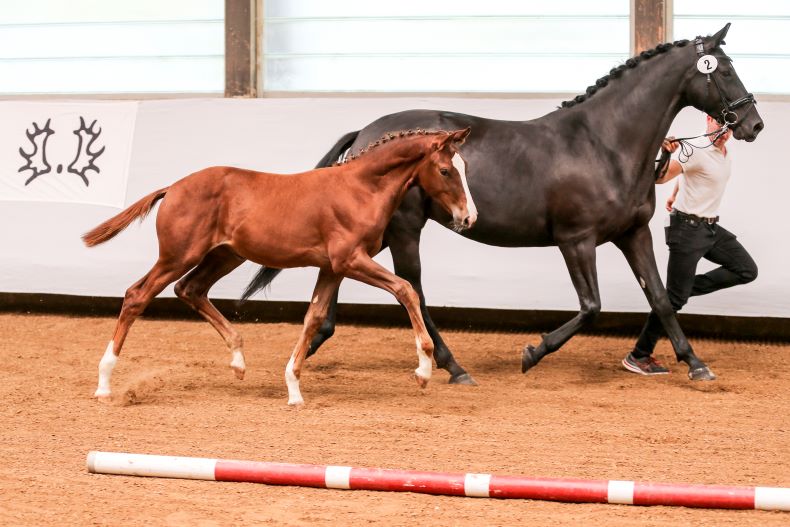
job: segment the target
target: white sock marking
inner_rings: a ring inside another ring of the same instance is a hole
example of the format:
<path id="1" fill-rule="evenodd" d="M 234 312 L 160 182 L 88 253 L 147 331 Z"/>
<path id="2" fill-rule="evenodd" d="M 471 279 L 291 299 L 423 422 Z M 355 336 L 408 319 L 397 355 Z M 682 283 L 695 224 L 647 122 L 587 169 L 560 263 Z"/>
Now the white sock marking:
<path id="1" fill-rule="evenodd" d="M 428 380 L 431 378 L 432 370 L 432 362 L 431 360 L 422 348 L 422 343 L 420 337 L 415 337 L 418 359 L 418 367 L 414 372 L 421 378 Z"/>
<path id="2" fill-rule="evenodd" d="M 452 162 L 454 166 L 459 172 L 466 197 L 467 204 L 467 208 L 470 218 L 470 222 L 473 223 L 476 221 L 478 214 L 475 204 L 470 192 L 466 175 L 466 161 L 456 152 L 452 158 Z"/>
<path id="3" fill-rule="evenodd" d="M 232 368 L 241 370 L 242 371 L 246 370 L 246 365 L 242 350 L 240 349 L 232 350 L 232 360 L 230 364 Z"/>
<path id="4" fill-rule="evenodd" d="M 299 384 L 299 380 L 294 373 L 294 365 L 295 357 L 292 355 L 286 367 L 285 374 L 285 379 L 288 390 L 289 397 L 288 404 L 291 405 L 298 405 L 304 403 L 300 390 Z"/>
<path id="5" fill-rule="evenodd" d="M 98 386 L 94 396 L 96 397 L 109 396 L 111 392 L 110 385 L 111 374 L 117 362 L 117 356 L 113 353 L 114 341 L 111 340 L 108 345 L 102 358 L 99 364 L 99 373 Z"/>

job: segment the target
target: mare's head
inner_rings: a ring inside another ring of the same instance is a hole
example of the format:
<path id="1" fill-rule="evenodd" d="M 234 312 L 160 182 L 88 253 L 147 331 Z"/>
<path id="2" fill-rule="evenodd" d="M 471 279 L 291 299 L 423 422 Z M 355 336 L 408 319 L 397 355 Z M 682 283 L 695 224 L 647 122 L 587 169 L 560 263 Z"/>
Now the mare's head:
<path id="1" fill-rule="evenodd" d="M 427 142 L 427 152 L 418 165 L 415 181 L 434 201 L 452 215 L 452 228 L 457 231 L 469 228 L 474 224 L 477 218 L 477 211 L 468 188 L 466 177 L 466 163 L 458 150 L 472 130 L 468 128 L 451 132 L 443 131 L 426 136 Z"/>
<path id="2" fill-rule="evenodd" d="M 713 36 L 700 37 L 689 43 L 690 52 L 693 56 L 693 75 L 684 93 L 684 97 L 693 106 L 709 115 L 721 125 L 726 123 L 733 132 L 734 137 L 749 142 L 754 141 L 764 125 L 755 105 L 754 97 L 746 89 L 734 69 L 731 58 L 724 53 L 722 46 L 730 25 L 729 23 Z"/>

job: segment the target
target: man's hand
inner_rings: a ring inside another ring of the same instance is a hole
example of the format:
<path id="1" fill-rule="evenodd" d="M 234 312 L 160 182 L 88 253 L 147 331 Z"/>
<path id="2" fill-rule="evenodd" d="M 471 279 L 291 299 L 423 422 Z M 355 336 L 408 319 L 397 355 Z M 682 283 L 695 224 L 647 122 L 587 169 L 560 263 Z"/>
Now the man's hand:
<path id="1" fill-rule="evenodd" d="M 668 212 L 672 212 L 673 205 L 675 201 L 676 197 L 676 195 L 673 191 L 673 194 L 667 199 L 665 207 Z"/>
<path id="2" fill-rule="evenodd" d="M 661 148 L 665 151 L 671 153 L 675 152 L 679 148 L 679 143 L 675 142 L 671 142 L 676 138 L 673 136 L 669 136 L 663 140 Z"/>

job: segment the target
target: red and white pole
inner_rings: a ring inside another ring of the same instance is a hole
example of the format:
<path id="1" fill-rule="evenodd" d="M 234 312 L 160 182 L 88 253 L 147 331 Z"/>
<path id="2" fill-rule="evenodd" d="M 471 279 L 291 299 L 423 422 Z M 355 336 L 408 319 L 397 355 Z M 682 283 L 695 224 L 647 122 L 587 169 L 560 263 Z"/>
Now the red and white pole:
<path id="1" fill-rule="evenodd" d="M 469 473 L 446 473 L 367 468 L 210 459 L 91 451 L 87 458 L 87 466 L 90 473 L 257 483 L 339 489 L 416 492 L 431 494 L 512 499 L 530 499 L 569 502 L 611 503 L 637 505 L 656 505 L 710 508 L 778 510 L 790 511 L 790 488 L 650 483 L 646 482 L 536 478 Z"/>

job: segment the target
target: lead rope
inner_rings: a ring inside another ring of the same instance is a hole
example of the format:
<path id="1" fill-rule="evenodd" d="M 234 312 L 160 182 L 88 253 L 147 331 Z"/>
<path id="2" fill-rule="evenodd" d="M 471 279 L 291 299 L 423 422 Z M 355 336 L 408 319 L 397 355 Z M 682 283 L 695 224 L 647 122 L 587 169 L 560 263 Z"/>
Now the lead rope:
<path id="1" fill-rule="evenodd" d="M 676 138 L 669 141 L 675 143 L 680 143 L 680 152 L 677 159 L 681 163 L 687 163 L 695 149 L 705 149 L 713 146 L 718 139 L 729 130 L 729 125 L 726 123 L 715 131 L 708 133 L 690 137 Z M 665 173 L 669 163 L 671 153 L 662 149 L 661 156 L 656 162 L 655 177 L 656 180 L 660 179 Z M 703 146 L 691 144 L 690 140 L 704 137 L 706 138 L 714 136 L 710 143 Z"/>

